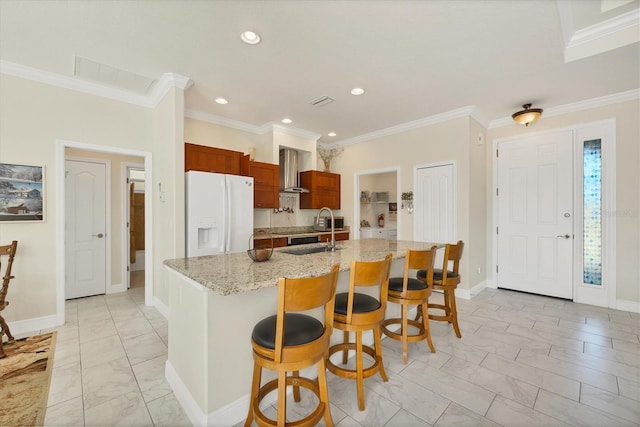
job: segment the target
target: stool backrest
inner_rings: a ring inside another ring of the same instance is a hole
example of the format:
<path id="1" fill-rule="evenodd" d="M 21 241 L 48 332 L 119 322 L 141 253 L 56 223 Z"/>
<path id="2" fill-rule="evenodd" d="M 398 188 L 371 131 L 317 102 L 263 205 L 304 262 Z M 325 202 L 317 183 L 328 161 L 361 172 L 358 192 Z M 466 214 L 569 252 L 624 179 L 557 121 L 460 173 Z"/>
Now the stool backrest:
<path id="1" fill-rule="evenodd" d="M 348 296 L 346 322 L 351 324 L 353 320 L 353 305 L 354 295 L 357 287 L 365 287 L 380 286 L 379 301 L 381 305 L 379 312 L 385 313 L 388 294 L 388 284 L 392 259 L 392 254 L 388 253 L 384 260 L 374 261 L 352 261 L 350 271 L 349 295 Z"/>
<path id="2" fill-rule="evenodd" d="M 0 259 L 6 255 L 8 256 L 5 270 L 4 275 L 2 279 L 2 286 L 0 289 L 0 311 L 4 308 L 5 304 L 4 304 L 10 280 L 14 278 L 11 274 L 12 265 L 16 253 L 17 247 L 18 242 L 14 240 L 10 245 L 0 246 Z M 1 268 L 1 261 L 0 263 L 0 270 Z"/>
<path id="3" fill-rule="evenodd" d="M 437 247 L 434 244 L 430 249 L 418 250 L 407 249 L 406 251 L 403 280 L 403 290 L 401 294 L 402 297 L 407 297 L 408 292 L 408 281 L 412 276 L 409 271 L 416 270 L 426 270 L 426 281 L 429 293 L 431 292 L 433 281 L 433 270 Z"/>
<path id="4" fill-rule="evenodd" d="M 278 364 L 282 357 L 285 313 L 307 311 L 324 306 L 324 322 L 325 330 L 323 336 L 330 337 L 333 327 L 333 323 L 335 296 L 339 271 L 339 264 L 335 264 L 329 273 L 320 276 L 308 278 L 280 278 L 278 288 L 278 306 L 276 326 L 275 349 L 275 360 Z"/>
<path id="5" fill-rule="evenodd" d="M 443 262 L 442 277 L 442 284 L 445 285 L 447 280 L 447 271 L 453 272 L 456 277 L 459 277 L 459 266 L 462 255 L 463 254 L 464 244 L 462 240 L 458 240 L 457 244 L 446 244 L 444 258 Z M 450 270 L 449 267 L 450 263 L 453 263 L 453 266 Z"/>

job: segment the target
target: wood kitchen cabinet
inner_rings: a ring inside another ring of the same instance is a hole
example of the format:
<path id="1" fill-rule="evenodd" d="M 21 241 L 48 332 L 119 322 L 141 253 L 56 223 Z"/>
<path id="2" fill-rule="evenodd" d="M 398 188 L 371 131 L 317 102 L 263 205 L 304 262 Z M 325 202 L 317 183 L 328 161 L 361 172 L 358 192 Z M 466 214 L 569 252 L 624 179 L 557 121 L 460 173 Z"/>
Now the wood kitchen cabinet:
<path id="1" fill-rule="evenodd" d="M 242 166 L 242 175 L 249 176 L 254 178 L 254 208 L 275 208 L 279 207 L 279 167 L 277 164 L 249 161 L 249 155 L 243 157 Z"/>
<path id="2" fill-rule="evenodd" d="M 254 248 L 269 248 L 272 243 L 271 239 L 265 238 L 261 239 L 254 239 Z M 287 247 L 287 241 L 286 237 L 279 237 L 277 238 L 273 238 L 273 248 L 283 247 Z"/>
<path id="3" fill-rule="evenodd" d="M 328 172 L 311 170 L 300 173 L 300 186 L 309 189 L 310 193 L 301 193 L 300 198 L 300 209 L 318 209 L 326 206 L 332 209 L 340 209 L 340 175 Z"/>
<path id="4" fill-rule="evenodd" d="M 193 144 L 189 143 L 185 143 L 185 172 L 191 170 L 207 172 L 212 172 L 226 174 L 241 175 L 241 166 L 243 154 L 242 152 L 235 151 Z"/>
<path id="5" fill-rule="evenodd" d="M 335 232 L 335 239 L 336 241 L 340 241 L 349 240 L 349 232 Z M 329 242 L 331 239 L 331 234 L 329 233 L 327 234 L 322 234 L 320 237 L 320 241 L 323 242 Z"/>

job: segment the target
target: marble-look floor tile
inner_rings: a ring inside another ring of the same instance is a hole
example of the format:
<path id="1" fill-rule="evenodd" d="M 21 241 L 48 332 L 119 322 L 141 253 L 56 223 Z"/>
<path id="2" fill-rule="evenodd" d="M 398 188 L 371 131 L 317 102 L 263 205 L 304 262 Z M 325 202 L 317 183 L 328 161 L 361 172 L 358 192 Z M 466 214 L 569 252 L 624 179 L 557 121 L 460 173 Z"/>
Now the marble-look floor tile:
<path id="1" fill-rule="evenodd" d="M 363 426 L 382 426 L 399 410 L 399 406 L 381 396 L 369 389 L 365 390 L 365 411 L 360 411 L 358 407 L 356 384 L 357 382 L 329 375 L 328 380 L 330 401 L 336 406 Z M 365 385 L 370 379 L 365 379 Z"/>
<path id="2" fill-rule="evenodd" d="M 155 331 L 151 325 L 145 317 L 142 314 L 141 316 L 133 319 L 117 321 L 115 326 L 116 326 L 118 333 L 123 339 L 125 341 L 128 339 L 137 337 L 146 334 L 155 333 Z"/>
<path id="3" fill-rule="evenodd" d="M 579 401 L 580 389 L 580 382 L 542 369 L 526 365 L 516 361 L 508 360 L 492 354 L 490 354 L 482 361 L 482 366 L 496 372 L 501 373 L 520 380 L 546 390 L 569 398 L 575 401 Z"/>
<path id="4" fill-rule="evenodd" d="M 124 358 L 126 355 L 124 348 L 118 335 L 115 334 L 111 336 L 86 342 L 80 345 L 83 369 L 88 369 L 101 364 L 114 360 Z"/>
<path id="5" fill-rule="evenodd" d="M 507 329 L 507 333 L 519 336 L 531 341 L 537 341 L 545 344 L 550 343 L 554 345 L 560 346 L 579 351 L 582 351 L 584 345 L 583 341 L 577 339 L 569 338 L 547 331 L 534 328 L 536 327 L 530 329 L 521 327 L 516 325 L 512 325 Z"/>
<path id="6" fill-rule="evenodd" d="M 129 362 L 133 365 L 161 356 L 166 356 L 168 352 L 167 347 L 157 334 L 154 332 L 130 338 L 123 339 L 124 346 Z"/>
<path id="7" fill-rule="evenodd" d="M 135 377 L 129 364 L 126 358 L 115 360 L 83 370 L 83 394 L 85 405 L 85 412 L 90 408 L 95 407 L 120 396 L 133 392 L 140 393 Z"/>
<path id="8" fill-rule="evenodd" d="M 452 402 L 434 425 L 434 427 L 499 427 L 499 425 L 453 402 Z"/>
<path id="9" fill-rule="evenodd" d="M 476 333 L 475 335 L 480 338 L 492 342 L 504 343 L 521 349 L 528 349 L 540 353 L 547 354 L 551 347 L 551 343 L 542 342 L 537 340 L 533 340 L 508 332 L 502 333 L 498 333 L 487 328 L 481 327 Z"/>
<path id="10" fill-rule="evenodd" d="M 596 318 L 586 317 L 586 324 L 589 326 L 595 326 L 605 328 L 606 330 L 610 330 L 619 331 L 625 333 L 639 335 L 640 331 L 634 324 L 627 324 L 615 322 L 608 320 L 600 318 Z"/>
<path id="11" fill-rule="evenodd" d="M 295 402 L 291 389 L 288 390 L 286 403 L 287 421 L 293 422 L 302 419 L 312 413 L 316 408 L 320 400 L 310 391 L 304 388 L 300 388 L 300 395 L 301 398 L 299 402 Z M 329 387 L 330 412 L 334 425 L 347 416 L 347 414 L 330 401 L 332 400 L 331 388 Z M 317 424 L 320 426 L 326 426 L 324 418 Z M 277 408 L 277 402 L 271 408 Z M 277 411 L 275 411 L 273 420 L 277 415 Z"/>
<path id="12" fill-rule="evenodd" d="M 406 368 L 400 375 L 432 391 L 447 399 L 455 402 L 483 416 L 494 398 L 495 393 L 464 380 L 451 375 L 446 372 L 431 367 L 419 361 L 415 361 Z"/>
<path id="13" fill-rule="evenodd" d="M 610 426 L 632 426 L 634 424 L 594 408 L 546 391 L 541 389 L 534 407 L 535 410 L 575 426 L 591 426 L 595 427 Z"/>
<path id="14" fill-rule="evenodd" d="M 542 369 L 588 384 L 616 393 L 618 390 L 616 376 L 572 363 L 563 361 L 544 355 L 526 350 L 522 350 L 515 360 L 521 363 Z"/>
<path id="15" fill-rule="evenodd" d="M 623 396 L 593 387 L 583 383 L 581 393 L 581 403 L 588 405 L 629 421 L 637 425 L 640 424 L 640 406 L 637 400 L 630 399 Z"/>
<path id="16" fill-rule="evenodd" d="M 46 333 L 56 331 L 57 335 L 56 340 L 56 345 L 68 342 L 69 341 L 79 341 L 79 328 L 77 324 L 70 323 L 66 323 L 60 326 L 49 328 L 44 329 L 39 333 Z"/>
<path id="17" fill-rule="evenodd" d="M 529 327 L 526 325 L 531 325 L 537 323 L 541 323 L 553 325 L 557 325 L 559 321 L 559 317 L 547 314 L 545 309 L 540 307 L 530 308 L 526 309 L 526 307 L 521 310 L 514 310 L 502 307 L 495 313 L 503 317 L 504 321 L 507 321 L 512 324 L 524 327 Z"/>
<path id="18" fill-rule="evenodd" d="M 138 391 L 131 391 L 129 392 L 124 392 L 110 400 L 103 402 L 98 405 L 89 408 L 85 408 L 85 418 L 87 426 L 153 426 L 153 423 L 143 399 Z"/>
<path id="19" fill-rule="evenodd" d="M 56 341 L 55 351 L 54 358 L 54 367 L 57 367 L 80 362 L 80 348 L 79 339 L 60 342 Z"/>
<path id="20" fill-rule="evenodd" d="M 625 364 L 633 367 L 640 368 L 640 358 L 637 352 L 629 352 L 596 345 L 595 344 L 585 343 L 584 353 L 603 359 Z"/>
<path id="21" fill-rule="evenodd" d="M 629 380 L 628 379 L 619 377 L 618 379 L 619 389 L 620 395 L 640 402 L 640 382 L 637 382 Z"/>
<path id="22" fill-rule="evenodd" d="M 636 343 L 638 342 L 638 336 L 633 333 L 622 331 L 618 328 L 614 327 L 610 323 L 606 326 L 602 323 L 597 324 L 579 323 L 566 320 L 561 320 L 559 326 L 565 328 L 579 331 L 587 333 L 631 342 Z M 591 342 L 586 340 L 584 341 Z"/>
<path id="23" fill-rule="evenodd" d="M 47 405 L 51 406 L 82 396 L 82 379 L 80 362 L 77 362 L 53 368 L 48 398 Z"/>
<path id="24" fill-rule="evenodd" d="M 383 382 L 381 378 L 377 377 L 373 381 L 369 381 L 366 388 L 370 389 L 399 406 L 401 408 L 409 412 L 430 424 L 434 424 L 440 416 L 449 405 L 450 401 L 431 391 L 400 375 L 395 375 L 389 377 L 387 382 Z"/>
<path id="25" fill-rule="evenodd" d="M 528 426 L 535 427 L 546 426 L 567 426 L 569 425 L 557 419 L 525 406 L 498 395 L 487 412 L 485 417 L 503 426 L 523 427 Z"/>
<path id="26" fill-rule="evenodd" d="M 382 340 L 382 350 L 384 366 L 387 373 L 399 373 L 408 366 L 403 363 L 402 343 L 393 339 L 386 338 Z M 436 346 L 436 353 L 432 353 L 425 342 L 417 342 L 415 343 L 409 343 L 408 350 L 410 361 L 414 360 L 418 360 L 437 368 L 441 367 L 451 356 L 443 352 L 439 352 Z"/>
<path id="27" fill-rule="evenodd" d="M 502 342 L 486 339 L 477 334 L 472 334 L 470 335 L 464 335 L 461 339 L 457 340 L 452 337 L 447 340 L 452 345 L 458 346 L 463 345 L 464 351 L 471 349 L 482 352 L 477 355 L 484 353 L 486 357 L 486 354 L 490 353 L 501 356 L 502 358 L 514 360 L 521 349 L 519 347 Z M 478 364 L 482 361 L 480 360 Z"/>
<path id="28" fill-rule="evenodd" d="M 465 330 L 471 332 L 475 332 L 480 326 L 484 326 L 491 329 L 501 332 L 505 331 L 510 324 L 509 322 L 493 319 L 484 316 L 476 315 L 472 312 L 463 316 L 459 316 L 458 321 L 459 321 L 461 330 Z"/>
<path id="29" fill-rule="evenodd" d="M 80 343 L 83 343 L 112 336 L 117 334 L 117 332 L 114 324 L 110 317 L 108 320 L 102 319 L 82 320 L 79 325 L 79 329 Z"/>
<path id="30" fill-rule="evenodd" d="M 563 348 L 552 346 L 549 356 L 554 358 L 608 373 L 640 382 L 640 368 L 621 363 L 600 358 L 592 355 L 570 350 Z"/>
<path id="31" fill-rule="evenodd" d="M 616 339 L 613 339 L 613 347 L 614 349 L 633 353 L 640 354 L 640 343 L 633 343 Z"/>
<path id="32" fill-rule="evenodd" d="M 158 398 L 172 393 L 172 390 L 165 378 L 165 369 L 167 356 L 161 356 L 132 366 L 133 371 L 144 399 L 148 402 L 158 399 Z"/>
<path id="33" fill-rule="evenodd" d="M 44 423 L 44 427 L 61 427 L 84 426 L 84 419 L 83 402 L 81 397 L 77 397 L 72 399 L 47 407 Z"/>
<path id="34" fill-rule="evenodd" d="M 148 409 L 155 427 L 189 427 L 193 425 L 183 410 L 181 406 L 172 393 L 148 403 Z"/>
<path id="35" fill-rule="evenodd" d="M 520 403 L 529 407 L 533 407 L 538 391 L 537 387 L 514 378 L 477 365 L 458 358 L 452 357 L 441 369 L 441 370 L 476 385 L 484 388 L 502 396 Z"/>
<path id="36" fill-rule="evenodd" d="M 352 418 L 347 416 L 338 423 L 334 425 L 337 427 L 361 427 L 361 424 L 360 424 Z"/>
<path id="37" fill-rule="evenodd" d="M 429 424 L 420 418 L 409 412 L 401 409 L 385 424 L 385 427 L 420 427 L 429 426 L 432 424 Z"/>
<path id="38" fill-rule="evenodd" d="M 533 328 L 533 331 L 544 332 L 554 336 L 576 340 L 583 342 L 588 342 L 599 345 L 611 347 L 611 338 L 607 336 L 604 336 L 583 331 L 554 325 L 549 325 L 541 323 L 536 323 Z"/>

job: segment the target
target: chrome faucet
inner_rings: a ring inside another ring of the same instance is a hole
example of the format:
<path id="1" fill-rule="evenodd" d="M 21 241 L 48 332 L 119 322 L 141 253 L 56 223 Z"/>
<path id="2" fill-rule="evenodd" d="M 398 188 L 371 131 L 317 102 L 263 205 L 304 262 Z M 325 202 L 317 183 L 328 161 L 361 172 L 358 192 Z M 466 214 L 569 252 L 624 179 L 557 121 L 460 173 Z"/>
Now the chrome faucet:
<path id="1" fill-rule="evenodd" d="M 322 207 L 319 211 L 317 215 L 315 220 L 316 224 L 320 224 L 320 217 L 321 213 L 325 210 L 329 212 L 331 220 L 331 240 L 328 247 L 333 253 L 335 250 L 335 230 L 334 217 L 333 213 L 331 209 L 327 207 Z"/>

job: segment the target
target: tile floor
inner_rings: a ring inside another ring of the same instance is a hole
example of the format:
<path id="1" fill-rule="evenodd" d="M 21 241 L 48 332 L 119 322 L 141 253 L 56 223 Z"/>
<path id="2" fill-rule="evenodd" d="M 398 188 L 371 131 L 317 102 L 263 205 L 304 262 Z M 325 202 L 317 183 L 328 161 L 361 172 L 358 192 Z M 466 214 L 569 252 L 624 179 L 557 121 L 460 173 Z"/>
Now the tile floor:
<path id="1" fill-rule="evenodd" d="M 409 364 L 403 365 L 400 344 L 390 339 L 383 339 L 383 352 L 389 383 L 383 383 L 378 375 L 365 380 L 366 411 L 357 410 L 355 382 L 328 375 L 332 416 L 336 426 L 521 426 L 530 425 L 621 426 L 640 425 L 640 314 L 576 304 L 562 300 L 501 290 L 486 289 L 472 300 L 458 300 L 462 339 L 456 339 L 449 325 L 431 321 L 436 353 L 432 355 L 423 342 L 409 345 Z M 45 425 L 58 426 L 152 426 L 178 426 L 190 424 L 164 378 L 164 366 L 167 355 L 167 321 L 153 308 L 144 306 L 144 288 L 135 288 L 126 293 L 67 301 L 67 324 L 58 328 L 58 340 Z M 303 402 L 290 406 L 290 419 L 314 403 L 314 398 L 303 393 Z M 275 414 L 271 406 L 265 412 Z"/>

